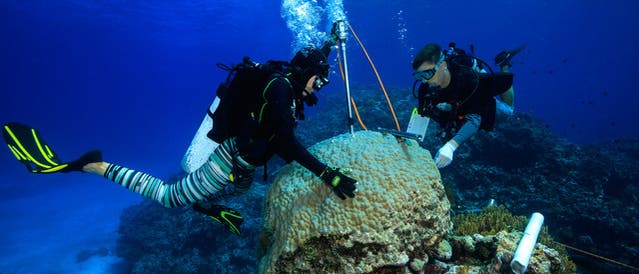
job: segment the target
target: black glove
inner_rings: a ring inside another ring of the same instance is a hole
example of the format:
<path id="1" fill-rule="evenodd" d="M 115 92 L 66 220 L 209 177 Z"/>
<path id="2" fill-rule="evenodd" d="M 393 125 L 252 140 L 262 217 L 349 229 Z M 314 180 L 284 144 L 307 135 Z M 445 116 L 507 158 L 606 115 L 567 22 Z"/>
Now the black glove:
<path id="1" fill-rule="evenodd" d="M 307 106 L 313 106 L 317 104 L 318 102 L 318 97 L 313 93 L 310 94 L 306 96 L 302 99 Z"/>
<path id="2" fill-rule="evenodd" d="M 349 196 L 350 198 L 354 198 L 354 194 L 357 190 L 355 185 L 357 181 L 345 175 L 339 171 L 339 167 L 338 169 L 327 168 L 320 176 L 320 177 L 324 182 L 326 184 L 333 189 L 334 193 L 343 200 L 346 199 L 345 194 Z"/>

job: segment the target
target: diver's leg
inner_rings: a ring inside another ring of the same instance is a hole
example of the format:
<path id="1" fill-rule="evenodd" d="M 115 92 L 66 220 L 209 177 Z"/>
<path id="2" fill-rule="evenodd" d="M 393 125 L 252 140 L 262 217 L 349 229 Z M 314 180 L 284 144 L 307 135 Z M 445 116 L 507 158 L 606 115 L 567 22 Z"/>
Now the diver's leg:
<path id="1" fill-rule="evenodd" d="M 507 105 L 514 111 L 514 90 L 512 86 L 508 89 L 508 90 L 500 95 L 500 97 L 501 101 L 505 103 Z"/>
<path id="2" fill-rule="evenodd" d="M 224 194 L 224 189 L 231 182 L 229 175 L 232 171 L 232 166 L 233 162 L 232 157 L 236 150 L 234 141 L 231 139 L 218 147 L 205 164 L 194 172 L 189 174 L 174 184 L 168 184 L 161 180 L 145 173 L 128 169 L 128 168 L 104 162 L 88 164 L 82 169 L 88 172 L 101 175 L 143 196 L 154 200 L 160 203 L 166 207 L 178 207 L 197 202 L 219 198 Z M 246 169 L 254 169 L 253 166 L 248 165 Z"/>
<path id="3" fill-rule="evenodd" d="M 233 183 L 235 187 L 236 194 L 242 194 L 247 192 L 252 184 L 254 177 L 255 166 L 248 163 L 239 156 L 235 158 L 235 170 L 233 171 L 234 175 L 234 179 Z"/>
<path id="4" fill-rule="evenodd" d="M 500 95 L 500 97 L 501 101 L 511 108 L 512 111 L 514 111 L 514 89 L 512 85 L 511 85 L 509 89 Z M 501 69 L 502 72 L 509 73 L 510 71 L 510 66 L 502 66 Z"/>
<path id="5" fill-rule="evenodd" d="M 84 172 L 96 174 L 102 176 L 105 174 L 107 169 L 110 164 L 106 162 L 97 162 L 93 163 L 89 163 L 85 165 L 82 169 L 83 173 Z"/>
<path id="6" fill-rule="evenodd" d="M 513 57 L 525 48 L 525 45 L 522 45 L 517 48 L 512 50 L 506 50 L 502 51 L 495 56 L 495 63 L 501 68 L 502 72 L 509 72 L 512 65 L 511 61 Z M 514 111 L 514 90 L 512 85 L 508 90 L 500 95 L 500 100 L 510 107 L 511 111 Z"/>

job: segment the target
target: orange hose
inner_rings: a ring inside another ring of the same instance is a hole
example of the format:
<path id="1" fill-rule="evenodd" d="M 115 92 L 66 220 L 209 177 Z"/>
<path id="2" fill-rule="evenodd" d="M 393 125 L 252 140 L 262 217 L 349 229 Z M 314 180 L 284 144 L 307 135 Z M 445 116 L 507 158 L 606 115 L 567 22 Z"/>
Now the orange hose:
<path id="1" fill-rule="evenodd" d="M 362 49 L 370 64 L 378 80 L 380 86 L 385 96 L 395 122 L 398 131 L 401 131 L 401 129 L 397 118 L 395 112 L 384 85 L 378 72 L 367 51 L 357 35 L 351 25 L 352 24 L 348 24 L 350 30 L 353 35 L 356 39 Z"/>
<path id="2" fill-rule="evenodd" d="M 345 81 L 345 78 L 344 73 L 342 67 L 341 58 L 339 58 L 340 54 L 340 51 L 338 46 L 337 50 L 337 54 L 338 58 L 337 59 L 339 71 L 340 71 L 340 75 L 342 80 Z"/>
<path id="3" fill-rule="evenodd" d="M 358 121 L 364 130 L 368 130 L 362 121 L 358 111 L 357 107 L 353 98 L 351 96 L 351 99 L 355 113 L 356 116 Z"/>

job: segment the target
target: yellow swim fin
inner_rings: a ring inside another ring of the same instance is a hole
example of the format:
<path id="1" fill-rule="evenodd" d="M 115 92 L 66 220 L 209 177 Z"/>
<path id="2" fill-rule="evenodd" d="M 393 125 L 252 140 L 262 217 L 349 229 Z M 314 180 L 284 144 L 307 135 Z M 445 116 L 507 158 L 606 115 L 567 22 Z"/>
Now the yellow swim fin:
<path id="1" fill-rule="evenodd" d="M 34 173 L 53 173 L 60 172 L 81 171 L 83 166 L 89 163 L 102 161 L 101 152 L 96 150 L 87 153 L 75 161 L 69 162 L 62 162 L 59 158 L 44 140 L 38 131 L 26 125 L 15 122 L 5 124 L 2 128 L 2 135 L 9 149 L 19 162 L 25 165 L 28 171 Z"/>

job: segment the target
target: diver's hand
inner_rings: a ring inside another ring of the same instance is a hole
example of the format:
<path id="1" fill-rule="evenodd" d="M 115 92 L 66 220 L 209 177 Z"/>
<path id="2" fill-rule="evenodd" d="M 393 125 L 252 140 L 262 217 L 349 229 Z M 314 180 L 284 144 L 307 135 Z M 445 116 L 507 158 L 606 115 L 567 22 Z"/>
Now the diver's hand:
<path id="1" fill-rule="evenodd" d="M 346 199 L 346 195 L 350 197 L 350 198 L 354 198 L 354 193 L 357 192 L 356 185 L 357 181 L 345 175 L 339 171 L 339 167 L 338 169 L 327 168 L 320 176 L 324 183 L 331 187 L 334 193 L 343 200 Z"/>
<path id="2" fill-rule="evenodd" d="M 439 149 L 435 157 L 435 161 L 437 169 L 438 168 L 443 168 L 447 166 L 452 162 L 453 158 L 453 154 L 456 149 L 458 146 L 457 142 L 453 140 L 450 140 L 443 146 Z"/>

